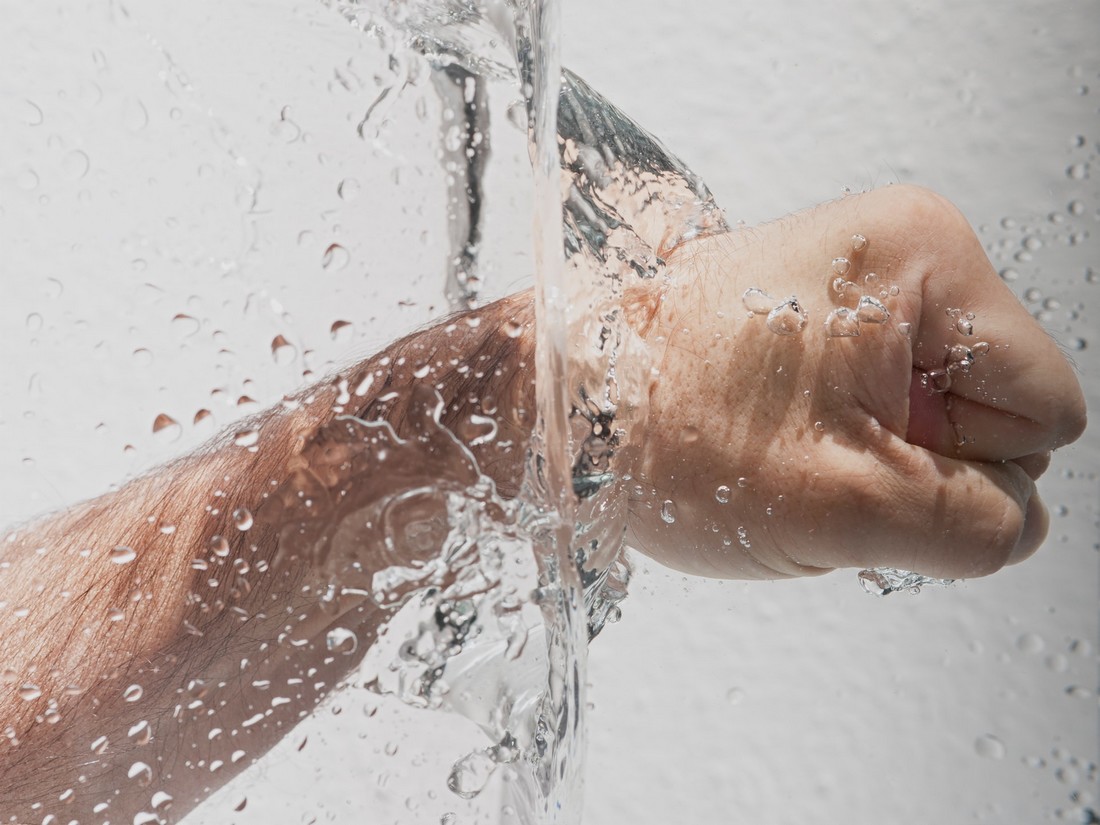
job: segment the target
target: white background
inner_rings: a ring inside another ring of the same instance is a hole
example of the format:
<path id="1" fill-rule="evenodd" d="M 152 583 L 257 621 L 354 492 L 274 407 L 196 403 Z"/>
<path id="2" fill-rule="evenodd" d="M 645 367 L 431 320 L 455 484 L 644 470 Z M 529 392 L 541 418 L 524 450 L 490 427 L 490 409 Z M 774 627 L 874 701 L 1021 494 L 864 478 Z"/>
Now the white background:
<path id="1" fill-rule="evenodd" d="M 365 148 L 353 129 L 379 88 L 361 38 L 318 4 L 19 3 L 0 0 L 0 379 L 0 524 L 76 502 L 199 442 L 217 427 L 275 400 L 302 381 L 437 314 L 443 224 L 436 169 L 409 164 L 393 178 L 394 155 L 416 157 L 416 111 L 394 111 L 389 132 Z M 593 823 L 1077 823 L 1097 794 L 1086 763 L 1097 763 L 1098 438 L 1093 431 L 1057 458 L 1042 488 L 1054 511 L 1050 540 L 1036 559 L 985 580 L 878 601 L 860 592 L 852 572 L 786 583 L 701 582 L 643 565 L 619 625 L 607 629 L 591 653 L 591 748 L 586 821 Z M 1100 5 L 1096 0 L 922 2 L 621 3 L 572 1 L 564 11 L 563 60 L 701 173 L 732 220 L 761 221 L 854 190 L 900 181 L 927 184 L 956 201 L 978 229 L 993 258 L 1077 360 L 1094 410 L 1100 388 L 1096 350 L 1097 273 Z M 411 766 L 413 747 L 384 757 L 384 739 L 406 724 L 427 742 L 438 718 L 397 714 L 384 735 L 326 711 L 308 748 L 292 758 L 277 754 L 201 816 L 220 824 L 244 794 L 254 821 L 299 822 L 328 811 L 337 822 L 431 822 L 451 806 L 439 774 L 454 752 Z M 386 774 L 436 784 L 414 811 L 380 781 Z M 370 794 L 347 781 L 343 808 L 324 797 L 318 777 L 358 777 Z M 160 412 L 181 423 L 153 438 L 150 425 Z M 505 290 L 529 273 L 495 271 L 496 289 Z M 323 266 L 324 250 L 337 241 L 350 253 Z M 269 345 L 281 333 L 295 348 L 274 358 Z M 354 322 L 333 338 L 328 329 L 335 319 Z M 525 203 L 493 205 L 521 216 Z M 518 149 L 501 137 L 500 158 Z"/>

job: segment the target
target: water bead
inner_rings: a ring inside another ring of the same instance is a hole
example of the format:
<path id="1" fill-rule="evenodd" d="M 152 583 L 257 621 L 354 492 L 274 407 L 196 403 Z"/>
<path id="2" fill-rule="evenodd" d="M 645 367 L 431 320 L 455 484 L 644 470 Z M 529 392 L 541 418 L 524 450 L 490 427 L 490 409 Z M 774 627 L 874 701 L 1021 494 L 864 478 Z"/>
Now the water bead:
<path id="1" fill-rule="evenodd" d="M 772 332 L 778 335 L 792 335 L 800 333 L 805 327 L 807 322 L 807 315 L 800 305 L 796 297 L 792 296 L 785 301 L 771 310 L 766 319 L 766 325 Z"/>
<path id="2" fill-rule="evenodd" d="M 886 322 L 890 318 L 890 313 L 882 302 L 875 298 L 870 296 L 862 296 L 856 310 L 857 317 L 860 322 L 874 324 L 881 324 Z"/>
<path id="3" fill-rule="evenodd" d="M 761 289 L 757 288 L 748 288 L 742 296 L 742 301 L 747 310 L 752 314 L 767 314 L 772 311 L 776 304 L 776 300 Z"/>
<path id="4" fill-rule="evenodd" d="M 725 485 L 721 485 L 716 489 L 715 496 L 716 500 L 720 503 L 725 504 L 729 502 L 731 497 L 731 490 L 729 486 Z"/>
<path id="5" fill-rule="evenodd" d="M 858 337 L 860 333 L 860 324 L 855 312 L 848 308 L 843 307 L 832 310 L 825 320 L 825 326 L 827 337 Z"/>
<path id="6" fill-rule="evenodd" d="M 846 276 L 849 272 L 851 268 L 851 262 L 845 257 L 837 257 L 832 260 L 831 265 L 834 272 L 841 276 Z"/>
<path id="7" fill-rule="evenodd" d="M 663 522 L 667 524 L 675 523 L 676 519 L 675 506 L 671 500 L 665 500 L 662 504 L 660 512 L 660 516 Z"/>
<path id="8" fill-rule="evenodd" d="M 860 252 L 864 250 L 868 244 L 866 237 L 861 234 L 854 234 L 851 239 L 851 244 L 853 251 Z"/>

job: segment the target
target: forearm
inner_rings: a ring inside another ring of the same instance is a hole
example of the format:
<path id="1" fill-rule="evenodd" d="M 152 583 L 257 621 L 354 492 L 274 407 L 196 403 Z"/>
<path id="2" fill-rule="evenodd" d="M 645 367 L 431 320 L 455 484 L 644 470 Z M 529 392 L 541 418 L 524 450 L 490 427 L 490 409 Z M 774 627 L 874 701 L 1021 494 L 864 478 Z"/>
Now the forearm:
<path id="1" fill-rule="evenodd" d="M 0 671 L 5 689 L 0 699 L 7 742 L 0 768 L 0 821 L 39 821 L 55 807 L 64 820 L 127 819 L 151 806 L 154 791 L 174 796 L 173 820 L 271 746 L 354 664 L 355 656 L 333 657 L 324 649 L 325 630 L 340 614 L 317 609 L 330 571 L 319 565 L 310 543 L 296 540 L 296 527 L 324 509 L 316 505 L 371 486 L 370 453 L 351 456 L 341 440 L 342 415 L 389 422 L 400 437 L 414 436 L 413 387 L 432 387 L 444 402 L 439 420 L 465 444 L 506 496 L 517 490 L 533 416 L 533 310 L 526 292 L 413 335 L 224 435 L 200 451 L 110 494 L 9 534 L 0 547 Z M 384 616 L 370 601 L 349 601 L 338 609 L 355 612 L 360 628 L 359 656 L 368 648 L 373 628 Z M 446 471 L 427 464 L 400 468 L 405 485 L 429 484 Z M 362 548 L 369 573 L 372 547 Z"/>

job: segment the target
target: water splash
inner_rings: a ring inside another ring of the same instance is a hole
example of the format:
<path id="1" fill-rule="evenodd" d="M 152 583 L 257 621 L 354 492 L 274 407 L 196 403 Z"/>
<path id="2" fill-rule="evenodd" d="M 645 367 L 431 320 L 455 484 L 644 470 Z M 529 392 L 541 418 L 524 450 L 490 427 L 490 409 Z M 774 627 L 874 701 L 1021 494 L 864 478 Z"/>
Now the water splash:
<path id="1" fill-rule="evenodd" d="M 930 577 L 910 571 L 892 568 L 875 568 L 861 571 L 858 575 L 858 580 L 865 592 L 882 597 L 894 592 L 907 591 L 913 594 L 919 593 L 924 586 L 946 586 L 952 584 L 954 580 Z"/>

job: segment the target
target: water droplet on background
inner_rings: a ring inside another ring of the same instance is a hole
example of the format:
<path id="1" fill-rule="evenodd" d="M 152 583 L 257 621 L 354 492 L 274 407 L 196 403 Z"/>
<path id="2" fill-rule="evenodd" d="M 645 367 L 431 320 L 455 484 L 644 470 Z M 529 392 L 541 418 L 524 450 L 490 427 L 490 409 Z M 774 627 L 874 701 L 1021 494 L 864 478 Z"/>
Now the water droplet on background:
<path id="1" fill-rule="evenodd" d="M 182 433 L 182 427 L 175 419 L 165 413 L 160 413 L 155 417 L 152 427 L 152 432 L 159 435 L 161 439 L 169 441 L 174 441 L 179 438 Z"/>
<path id="2" fill-rule="evenodd" d="M 346 202 L 350 202 L 354 200 L 359 196 L 360 190 L 360 186 L 357 180 L 353 178 L 348 178 L 341 181 L 337 187 L 337 193 L 340 198 Z"/>
<path id="3" fill-rule="evenodd" d="M 832 260 L 831 265 L 833 270 L 837 275 L 846 276 L 851 269 L 851 263 L 847 257 L 837 257 Z"/>
<path id="4" fill-rule="evenodd" d="M 126 702 L 131 703 L 139 701 L 143 695 L 143 689 L 141 685 L 137 684 L 132 684 L 123 691 L 123 697 Z"/>
<path id="5" fill-rule="evenodd" d="M 478 750 L 467 755 L 455 763 L 447 780 L 448 789 L 463 799 L 471 799 L 476 797 L 486 786 L 497 766 L 488 753 L 483 750 Z"/>
<path id="6" fill-rule="evenodd" d="M 1004 743 L 998 738 L 990 734 L 986 734 L 977 738 L 974 743 L 974 749 L 976 754 L 984 758 L 999 759 L 1005 758 L 1006 750 Z"/>
<path id="7" fill-rule="evenodd" d="M 293 363 L 297 354 L 297 350 L 282 334 L 278 334 L 272 340 L 270 346 L 273 359 L 277 365 L 284 366 Z"/>
<path id="8" fill-rule="evenodd" d="M 720 503 L 725 504 L 729 502 L 731 497 L 731 490 L 729 486 L 725 485 L 721 485 L 716 489 L 715 496 L 716 500 Z"/>
<path id="9" fill-rule="evenodd" d="M 676 520 L 676 514 L 674 502 L 670 500 L 665 500 L 662 504 L 660 511 L 660 516 L 663 522 L 670 524 L 674 523 Z"/>
<path id="10" fill-rule="evenodd" d="M 332 243 L 327 247 L 322 256 L 322 267 L 327 270 L 334 271 L 338 271 L 347 267 L 350 262 L 350 253 L 342 246 L 336 243 Z"/>
<path id="11" fill-rule="evenodd" d="M 867 245 L 867 238 L 861 234 L 855 234 L 852 236 L 851 243 L 852 249 L 857 252 L 863 251 Z"/>

